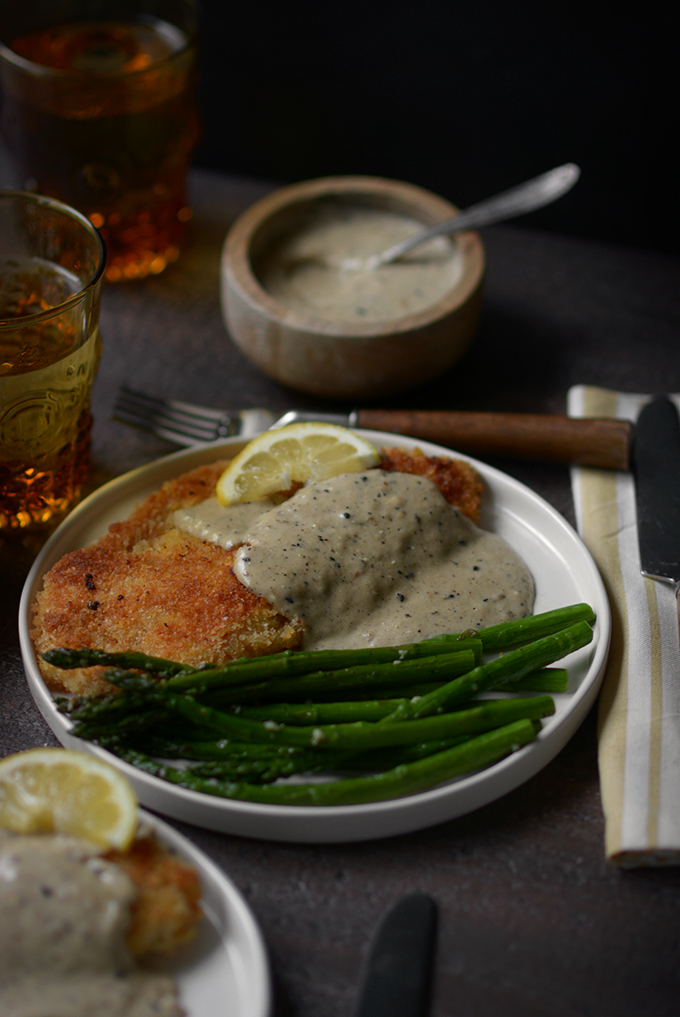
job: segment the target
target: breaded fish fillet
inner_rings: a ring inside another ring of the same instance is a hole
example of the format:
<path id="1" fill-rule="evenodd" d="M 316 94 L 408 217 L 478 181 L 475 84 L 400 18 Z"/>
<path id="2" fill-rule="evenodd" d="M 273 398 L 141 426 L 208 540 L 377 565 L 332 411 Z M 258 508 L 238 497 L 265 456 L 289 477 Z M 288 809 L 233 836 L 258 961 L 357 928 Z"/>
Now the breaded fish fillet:
<path id="1" fill-rule="evenodd" d="M 166 849 L 151 832 L 137 837 L 127 852 L 112 850 L 104 856 L 119 866 L 133 882 L 137 890 L 137 898 L 132 906 L 127 941 L 131 951 L 136 956 L 169 954 L 193 937 L 201 914 L 200 901 L 202 891 L 199 878 L 194 868 Z"/>
<path id="2" fill-rule="evenodd" d="M 208 661 L 218 664 L 242 656 L 254 656 L 300 646 L 302 627 L 279 614 L 263 599 L 251 593 L 233 574 L 234 551 L 205 543 L 174 528 L 167 519 L 176 508 L 195 504 L 214 494 L 215 484 L 227 464 L 221 461 L 207 467 L 201 467 L 166 484 L 140 504 L 126 521 L 112 524 L 108 533 L 94 544 L 65 555 L 46 576 L 34 609 L 32 637 L 38 653 L 52 647 L 99 648 L 111 653 L 131 649 L 193 665 Z M 47 682 L 57 689 L 86 694 L 112 690 L 97 667 L 63 672 L 41 661 L 41 670 Z"/>
<path id="3" fill-rule="evenodd" d="M 219 461 L 170 481 L 140 504 L 126 521 L 112 524 L 107 534 L 92 545 L 65 555 L 48 573 L 34 607 L 32 635 L 37 654 L 56 647 L 95 648 L 110 652 L 133 650 L 193 665 L 209 662 L 217 665 L 242 656 L 257 656 L 301 647 L 304 634 L 301 622 L 283 617 L 263 598 L 251 593 L 233 573 L 235 551 L 202 541 L 175 528 L 168 519 L 173 510 L 192 505 L 211 496 L 227 462 Z M 445 497 L 475 521 L 479 518 L 482 484 L 476 472 L 468 463 L 390 449 L 384 451 L 380 468 L 429 476 L 440 488 Z M 41 673 L 52 688 L 83 694 L 111 691 L 112 686 L 101 677 L 101 667 L 61 671 L 40 659 Z"/>

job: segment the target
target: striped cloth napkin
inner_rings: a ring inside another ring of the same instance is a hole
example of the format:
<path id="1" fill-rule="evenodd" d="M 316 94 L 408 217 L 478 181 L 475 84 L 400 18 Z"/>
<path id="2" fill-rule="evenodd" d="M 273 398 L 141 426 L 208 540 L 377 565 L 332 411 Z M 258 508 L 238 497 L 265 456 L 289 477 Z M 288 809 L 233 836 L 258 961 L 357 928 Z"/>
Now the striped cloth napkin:
<path id="1" fill-rule="evenodd" d="M 607 859 L 621 867 L 680 865 L 680 649 L 677 606 L 672 585 L 641 577 L 637 536 L 634 479 L 629 472 L 573 467 L 571 475 L 578 531 L 594 558 L 606 586 L 612 611 L 612 645 L 599 701 L 598 728 L 598 757 L 605 826 L 605 851 Z M 587 386 L 575 386 L 568 393 L 568 413 L 575 417 L 613 417 L 634 420 L 649 396 L 623 393 Z M 671 398 L 680 406 L 680 395 Z"/>

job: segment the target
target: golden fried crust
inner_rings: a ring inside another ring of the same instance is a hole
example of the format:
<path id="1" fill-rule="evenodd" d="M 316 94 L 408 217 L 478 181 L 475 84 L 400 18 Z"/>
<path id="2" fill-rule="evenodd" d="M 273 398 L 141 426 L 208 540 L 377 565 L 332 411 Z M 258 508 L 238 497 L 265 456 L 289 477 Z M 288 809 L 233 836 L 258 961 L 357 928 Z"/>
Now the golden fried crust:
<path id="1" fill-rule="evenodd" d="M 195 538 L 174 528 L 168 516 L 177 508 L 197 503 L 214 494 L 215 486 L 227 463 L 223 461 L 196 469 L 162 486 L 135 509 L 128 519 L 112 524 L 107 534 L 94 544 L 65 555 L 47 575 L 34 607 L 32 634 L 37 654 L 56 647 L 101 649 L 107 652 L 136 651 L 196 666 L 206 661 L 216 665 L 244 656 L 257 656 L 301 647 L 303 638 L 302 623 L 279 614 L 264 598 L 256 596 L 240 583 L 233 571 L 234 552 Z M 426 476 L 438 486 L 448 501 L 456 505 L 475 522 L 479 516 L 482 486 L 476 471 L 463 461 L 425 457 L 421 452 L 409 453 L 402 449 L 387 449 L 382 451 L 381 468 Z M 59 670 L 40 659 L 41 672 L 50 687 L 82 695 L 113 690 L 102 676 L 102 668 Z"/>
<path id="2" fill-rule="evenodd" d="M 211 495 L 225 463 L 202 467 L 167 484 L 147 498 L 126 521 L 112 524 L 108 534 L 92 545 L 65 555 L 48 573 L 34 609 L 32 636 L 38 654 L 54 647 L 96 648 L 111 652 L 134 650 L 196 666 L 207 661 L 217 665 L 242 656 L 256 656 L 301 646 L 302 624 L 289 620 L 241 584 L 233 572 L 234 552 L 183 534 L 168 523 L 168 514 L 180 506 L 194 504 Z M 41 674 L 51 687 L 84 695 L 113 690 L 101 676 L 102 668 L 60 670 L 40 660 Z"/>
<path id="3" fill-rule="evenodd" d="M 133 882 L 137 890 L 137 898 L 131 909 L 131 921 L 127 937 L 128 945 L 135 956 L 168 954 L 192 938 L 202 912 L 200 908 L 201 884 L 194 868 L 166 849 L 151 835 L 137 838 L 128 852 L 110 851 L 105 857 L 119 866 Z"/>
<path id="4" fill-rule="evenodd" d="M 196 504 L 215 494 L 217 481 L 228 464 L 228 460 L 219 460 L 212 464 L 199 467 L 173 480 L 167 482 L 158 490 L 149 495 L 132 513 L 126 520 L 112 524 L 109 529 L 109 535 L 117 547 L 130 551 L 135 544 L 142 540 L 148 540 L 162 533 L 169 528 L 167 516 L 176 509 Z"/>

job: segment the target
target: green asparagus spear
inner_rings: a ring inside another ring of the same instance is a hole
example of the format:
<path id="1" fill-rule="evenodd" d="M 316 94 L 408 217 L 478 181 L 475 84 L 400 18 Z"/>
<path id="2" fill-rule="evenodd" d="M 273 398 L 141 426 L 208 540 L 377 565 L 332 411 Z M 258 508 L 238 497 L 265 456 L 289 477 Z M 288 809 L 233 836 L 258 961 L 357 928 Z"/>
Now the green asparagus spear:
<path id="1" fill-rule="evenodd" d="M 369 751 L 357 754 L 344 752 L 318 752 L 314 750 L 257 744 L 239 743 L 222 740 L 215 742 L 173 742 L 160 738 L 124 740 L 125 747 L 162 759 L 180 758 L 194 761 L 186 769 L 195 776 L 263 783 L 298 773 L 318 771 L 356 771 L 376 773 L 440 752 L 470 739 L 471 735 L 461 735 L 453 738 Z"/>
<path id="2" fill-rule="evenodd" d="M 169 677 L 188 672 L 195 672 L 197 668 L 133 651 L 110 653 L 95 649 L 78 649 L 56 648 L 40 654 L 51 665 L 64 669 L 80 668 L 101 665 L 131 669 L 137 669 L 154 674 L 160 677 Z"/>
<path id="3" fill-rule="evenodd" d="M 366 773 L 377 773 L 427 757 L 469 740 L 472 735 L 462 735 L 455 738 L 369 751 L 357 754 L 344 752 L 330 753 L 320 753 L 313 750 L 294 750 L 292 755 L 285 754 L 244 757 L 230 757 L 223 760 L 207 760 L 189 764 L 186 769 L 194 776 L 226 780 L 243 780 L 249 783 L 270 783 L 280 778 L 307 772 L 341 773 L 355 771 Z"/>
<path id="4" fill-rule="evenodd" d="M 164 699 L 168 708 L 181 714 L 192 722 L 215 728 L 220 734 L 240 740 L 323 749 L 339 749 L 356 752 L 374 748 L 426 741 L 489 730 L 521 718 L 538 718 L 547 716 L 554 712 L 554 701 L 548 696 L 523 699 L 507 699 L 483 701 L 469 709 L 408 722 L 387 724 L 363 722 L 307 727 L 294 727 L 270 721 L 260 722 L 243 719 L 199 704 L 189 697 L 169 695 Z"/>
<path id="5" fill-rule="evenodd" d="M 125 760 L 140 769 L 178 785 L 215 796 L 279 805 L 339 806 L 394 798 L 423 791 L 458 776 L 489 766 L 534 740 L 540 727 L 540 722 L 524 719 L 478 736 L 447 750 L 378 774 L 314 784 L 278 784 L 261 786 L 240 782 L 221 781 L 197 777 L 185 771 L 159 764 L 145 755 L 112 743 L 108 746 Z"/>
<path id="6" fill-rule="evenodd" d="M 376 691 L 387 685 L 393 688 L 439 677 L 443 682 L 447 677 L 465 674 L 475 666 L 475 655 L 470 649 L 452 653 L 395 661 L 374 665 L 360 665 L 333 671 L 316 672 L 292 678 L 280 678 L 247 686 L 220 688 L 219 692 L 213 692 L 216 702 L 223 706 L 238 703 L 282 702 L 291 699 L 313 700 L 331 688 L 336 695 L 346 690 L 370 689 Z M 203 696 L 207 690 L 202 686 L 197 686 L 196 696 Z M 168 682 L 163 691 L 169 692 L 172 686 Z"/>
<path id="7" fill-rule="evenodd" d="M 569 653 L 590 643 L 593 637 L 593 630 L 585 620 L 500 656 L 491 662 L 479 666 L 460 678 L 456 679 L 415 701 L 400 705 L 393 713 L 378 723 L 383 725 L 426 717 L 445 709 L 449 709 L 492 687 L 516 677 L 520 678 L 565 656 Z"/>
<path id="8" fill-rule="evenodd" d="M 542 668 L 522 677 L 510 679 L 491 688 L 491 692 L 497 691 L 512 692 L 520 691 L 554 693 L 563 693 L 568 691 L 569 677 L 567 669 L 563 668 Z"/>
<path id="9" fill-rule="evenodd" d="M 414 687 L 411 695 L 382 698 L 378 700 L 345 700 L 310 703 L 273 703 L 266 705 L 247 706 L 235 705 L 230 711 L 243 718 L 257 720 L 272 720 L 283 723 L 302 724 L 321 724 L 350 722 L 359 720 L 376 721 L 386 716 L 415 695 L 422 695 L 441 687 L 442 681 Z M 540 692 L 566 692 L 568 685 L 568 671 L 561 668 L 543 668 L 522 678 L 512 679 L 493 687 L 489 691 L 513 692 L 517 691 Z M 217 705 L 212 698 L 208 705 Z"/>
<path id="10" fill-rule="evenodd" d="M 343 755 L 341 763 L 335 769 L 345 771 L 360 771 L 364 773 L 378 773 L 415 760 L 427 757 L 477 737 L 476 735 L 461 735 L 453 738 L 372 750 L 357 754 L 347 753 Z"/>
<path id="11" fill-rule="evenodd" d="M 597 618 L 589 604 L 579 603 L 573 605 L 525 617 L 478 630 L 477 634 L 482 641 L 484 652 L 499 652 L 544 637 L 571 626 L 580 621 L 584 621 L 592 626 Z"/>
<path id="12" fill-rule="evenodd" d="M 323 755 L 312 750 L 305 750 L 291 756 L 267 756 L 228 760 L 195 762 L 188 765 L 185 769 L 194 776 L 220 780 L 234 780 L 260 784 L 271 783 L 278 779 L 292 776 L 296 774 L 320 772 L 328 769 L 328 763 L 324 761 Z M 344 754 L 338 753 L 338 763 Z"/>
<path id="13" fill-rule="evenodd" d="M 563 668 L 541 668 L 523 677 L 510 679 L 493 686 L 486 691 L 491 692 L 528 692 L 563 693 L 568 691 L 569 680 L 568 671 Z M 418 696 L 422 696 L 441 688 L 443 682 L 426 682 L 400 688 L 380 687 L 381 700 L 402 698 L 411 699 Z M 360 690 L 351 690 L 347 693 L 359 700 L 363 697 L 368 701 L 373 697 L 370 689 L 364 693 Z M 328 693 L 329 700 L 334 696 L 331 688 Z M 321 698 L 319 692 L 316 697 Z"/>
<path id="14" fill-rule="evenodd" d="M 274 703 L 269 705 L 236 707 L 229 711 L 244 719 L 266 721 L 270 720 L 279 723 L 298 725 L 311 725 L 345 723 L 359 721 L 376 721 L 392 712 L 405 701 L 399 697 L 387 700 L 346 701 L 323 703 Z"/>
<path id="15" fill-rule="evenodd" d="M 163 734 L 149 734 L 145 732 L 117 739 L 130 747 L 160 758 L 178 758 L 201 761 L 217 761 L 288 758 L 305 753 L 308 750 L 284 745 L 274 745 L 250 742 L 240 742 L 231 738 L 207 739 L 185 739 L 167 737 L 164 730 Z"/>
<path id="16" fill-rule="evenodd" d="M 429 668 L 459 668 L 467 670 L 481 660 L 481 642 L 476 639 L 468 639 L 447 648 L 447 653 L 427 655 L 414 649 L 421 644 L 411 644 L 408 648 L 392 647 L 334 651 L 287 651 L 288 655 L 282 654 L 234 662 L 223 667 L 194 674 L 181 675 L 164 683 L 162 688 L 170 692 L 188 692 L 193 695 L 217 688 L 224 692 L 232 687 L 237 697 L 244 686 L 254 690 L 253 695 L 276 695 L 280 701 L 286 694 L 280 695 L 277 690 L 282 683 L 295 681 L 314 685 L 320 683 L 327 684 L 329 671 L 333 673 L 333 682 L 350 681 L 360 685 L 365 679 L 384 684 L 392 670 L 410 664 L 418 673 Z"/>

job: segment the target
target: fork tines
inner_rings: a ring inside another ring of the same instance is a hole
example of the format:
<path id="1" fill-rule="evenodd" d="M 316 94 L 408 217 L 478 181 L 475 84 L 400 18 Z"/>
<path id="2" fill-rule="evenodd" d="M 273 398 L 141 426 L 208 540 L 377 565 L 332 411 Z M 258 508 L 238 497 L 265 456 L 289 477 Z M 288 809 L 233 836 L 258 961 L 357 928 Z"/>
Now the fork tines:
<path id="1" fill-rule="evenodd" d="M 192 445 L 238 434 L 240 429 L 238 415 L 231 415 L 223 411 L 197 406 L 179 401 L 160 398 L 122 386 L 119 392 L 114 406 L 113 415 L 116 419 L 152 432 L 177 444 Z"/>

